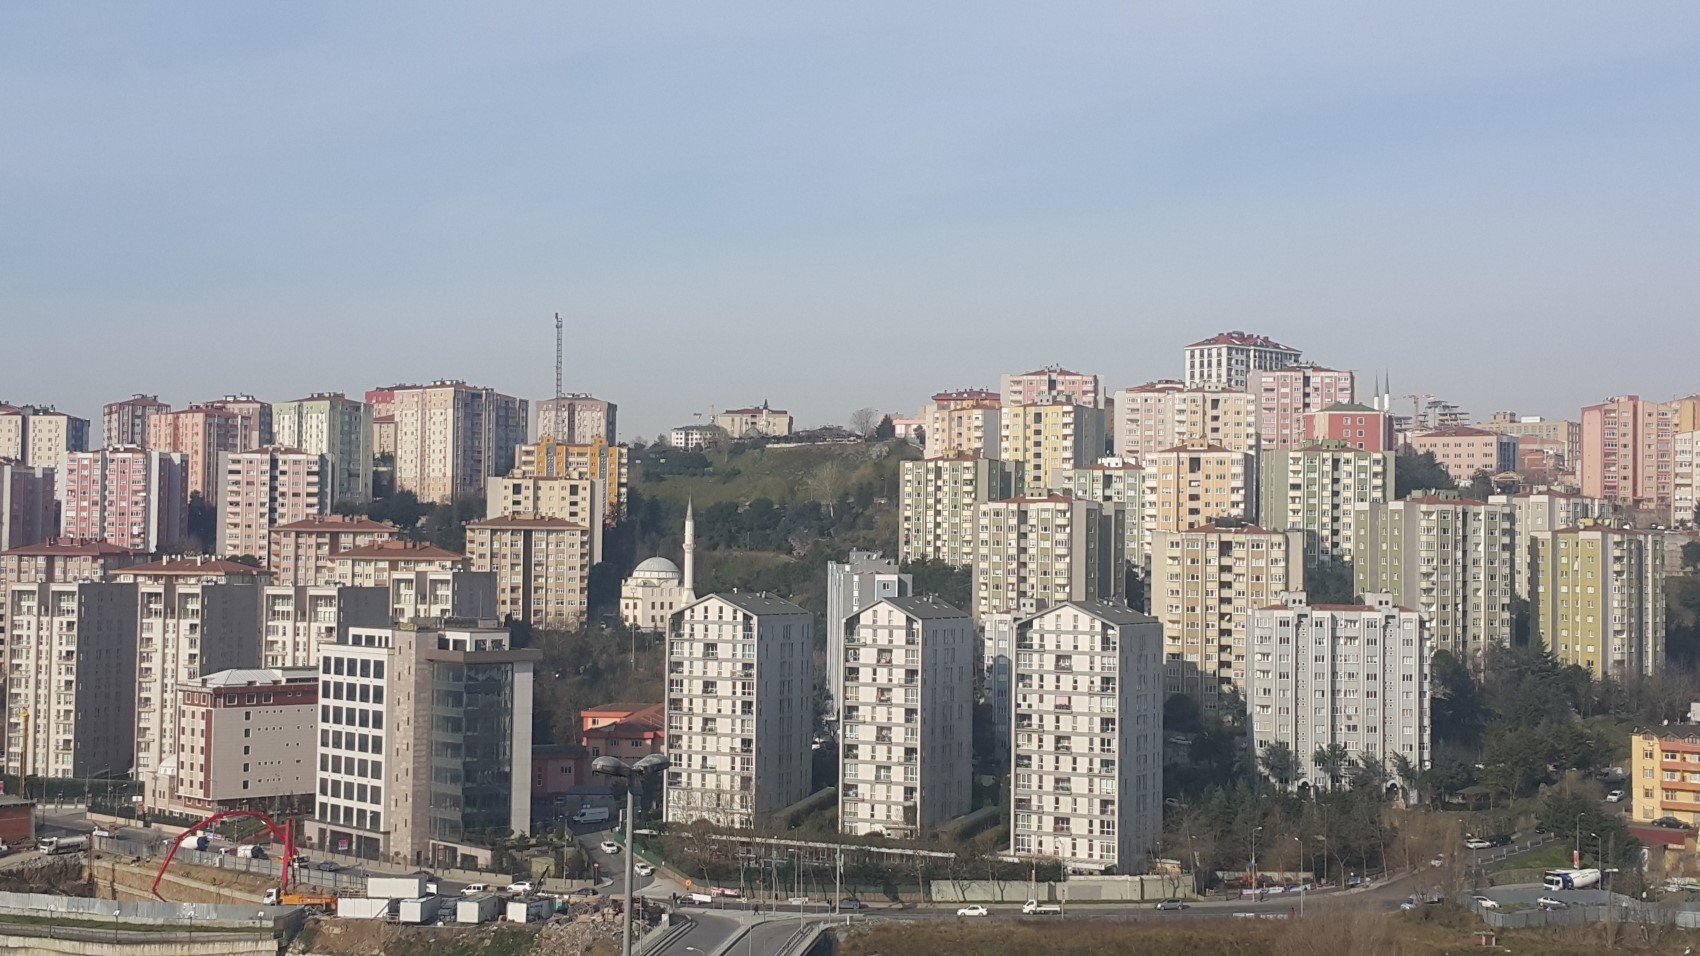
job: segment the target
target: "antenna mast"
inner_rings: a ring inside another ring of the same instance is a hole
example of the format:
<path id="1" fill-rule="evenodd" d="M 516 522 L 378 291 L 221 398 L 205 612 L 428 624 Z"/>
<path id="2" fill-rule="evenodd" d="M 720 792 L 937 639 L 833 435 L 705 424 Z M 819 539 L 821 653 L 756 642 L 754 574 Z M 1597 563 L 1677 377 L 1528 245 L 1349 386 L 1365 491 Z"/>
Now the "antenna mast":
<path id="1" fill-rule="evenodd" d="M 555 360 L 555 389 L 554 396 L 558 401 L 563 395 L 563 353 L 562 348 L 563 328 L 562 319 L 557 311 L 555 318 L 556 355 Z"/>

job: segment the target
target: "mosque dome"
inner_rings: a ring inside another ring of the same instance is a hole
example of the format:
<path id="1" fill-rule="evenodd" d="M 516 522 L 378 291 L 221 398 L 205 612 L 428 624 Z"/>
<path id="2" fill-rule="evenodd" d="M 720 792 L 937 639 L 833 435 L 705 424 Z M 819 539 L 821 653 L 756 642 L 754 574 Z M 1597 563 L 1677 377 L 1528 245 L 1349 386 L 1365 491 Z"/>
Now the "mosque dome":
<path id="1" fill-rule="evenodd" d="M 682 575 L 677 565 L 666 557 L 656 556 L 645 560 L 636 567 L 628 580 L 637 581 L 653 581 L 658 583 L 675 584 L 681 580 Z"/>

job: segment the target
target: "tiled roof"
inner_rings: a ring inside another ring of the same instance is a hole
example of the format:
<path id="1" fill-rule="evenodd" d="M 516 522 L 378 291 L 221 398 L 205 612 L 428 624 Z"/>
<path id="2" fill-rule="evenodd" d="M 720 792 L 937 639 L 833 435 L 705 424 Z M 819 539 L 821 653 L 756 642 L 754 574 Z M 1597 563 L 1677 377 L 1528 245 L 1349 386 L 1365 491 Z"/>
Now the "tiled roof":
<path id="1" fill-rule="evenodd" d="M 264 569 L 222 558 L 192 557 L 179 556 L 125 568 L 117 573 L 127 575 L 258 575 L 265 573 Z"/>
<path id="2" fill-rule="evenodd" d="M 273 527 L 273 532 L 397 532 L 396 526 L 361 515 L 331 515 L 314 515 L 305 519 Z"/>
<path id="3" fill-rule="evenodd" d="M 1216 345 L 1248 346 L 1281 350 L 1295 353 L 1299 351 L 1276 342 L 1266 336 L 1239 331 L 1230 331 L 1220 333 L 1210 338 L 1193 343 L 1187 348 Z"/>
<path id="4" fill-rule="evenodd" d="M 464 555 L 426 543 L 397 540 L 390 540 L 366 545 L 341 552 L 332 556 L 333 560 L 366 559 L 382 559 L 400 561 L 464 560 Z"/>

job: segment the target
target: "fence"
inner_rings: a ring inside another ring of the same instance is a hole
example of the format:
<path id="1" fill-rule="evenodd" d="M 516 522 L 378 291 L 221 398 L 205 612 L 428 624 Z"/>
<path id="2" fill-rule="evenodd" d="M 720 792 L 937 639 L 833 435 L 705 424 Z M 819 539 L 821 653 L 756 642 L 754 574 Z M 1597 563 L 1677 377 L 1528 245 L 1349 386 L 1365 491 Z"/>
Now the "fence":
<path id="1" fill-rule="evenodd" d="M 148 924 L 176 924 L 262 928 L 273 932 L 295 912 L 294 908 L 202 903 L 168 903 L 145 901 L 121 901 L 27 893 L 0 892 L 0 914 L 47 919 L 80 919 L 100 922 Z"/>
<path id="2" fill-rule="evenodd" d="M 233 872 L 247 873 L 266 878 L 267 882 L 277 882 L 281 876 L 282 864 L 280 860 L 248 858 L 182 847 L 173 858 L 177 862 Z M 176 838 L 166 836 L 150 840 L 138 840 L 132 837 L 93 837 L 95 850 L 113 855 L 143 858 L 163 858 Z M 305 884 L 337 892 L 365 892 L 367 876 L 360 874 L 317 870 L 309 866 L 292 867 L 290 878 L 291 884 Z"/>
<path id="3" fill-rule="evenodd" d="M 1685 905 L 1674 907 L 1644 903 L 1613 893 L 1610 903 L 1573 905 L 1560 910 L 1518 910 L 1514 911 L 1484 910 L 1481 915 L 1487 924 L 1497 929 L 1515 929 L 1573 925 L 1613 921 L 1640 924 L 1669 925 L 1690 929 L 1700 928 L 1700 909 Z"/>
<path id="4" fill-rule="evenodd" d="M 1073 877 L 1065 883 L 1051 882 L 964 880 L 936 880 L 930 882 L 930 892 L 936 903 L 978 902 L 1021 902 L 1025 900 L 1083 902 L 1152 902 L 1177 896 L 1191 898 L 1190 880 L 1154 875 L 1135 876 Z"/>

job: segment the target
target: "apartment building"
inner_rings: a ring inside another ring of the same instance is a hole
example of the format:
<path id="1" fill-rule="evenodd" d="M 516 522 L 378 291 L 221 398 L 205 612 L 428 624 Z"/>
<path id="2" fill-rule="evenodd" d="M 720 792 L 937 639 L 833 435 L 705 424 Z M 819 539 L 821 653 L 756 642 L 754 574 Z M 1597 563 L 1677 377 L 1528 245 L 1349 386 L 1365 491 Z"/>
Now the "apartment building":
<path id="1" fill-rule="evenodd" d="M 1516 512 L 1511 506 L 1455 497 L 1428 496 L 1417 498 L 1357 505 L 1353 530 L 1354 582 L 1357 593 L 1390 593 L 1397 604 L 1421 612 L 1428 623 L 1433 649 L 1447 651 L 1479 670 L 1488 645 L 1506 645 L 1511 637 Z"/>
<path id="2" fill-rule="evenodd" d="M 980 389 L 964 389 L 936 393 L 920 415 L 925 436 L 925 457 L 933 458 L 963 455 L 976 458 L 995 458 L 999 453 L 1001 437 L 1001 399 L 998 393 Z"/>
<path id="3" fill-rule="evenodd" d="M 1248 707 L 1250 736 L 1256 756 L 1279 744 L 1289 749 L 1302 773 L 1285 785 L 1327 788 L 1349 782 L 1351 769 L 1372 758 L 1390 770 L 1397 756 L 1421 771 L 1431 764 L 1430 646 L 1422 615 L 1397 606 L 1389 593 L 1367 594 L 1363 605 L 1310 604 L 1303 593 L 1288 593 L 1275 605 L 1254 610 L 1251 616 L 1251 666 L 1248 672 Z M 1312 764 L 1311 755 L 1338 744 L 1348 756 L 1339 779 L 1332 779 Z M 1409 794 L 1414 781 L 1397 779 L 1392 782 Z"/>
<path id="4" fill-rule="evenodd" d="M 215 501 L 221 475 L 221 455 L 243 450 L 239 443 L 244 433 L 244 420 L 235 412 L 210 404 L 199 404 L 175 411 L 162 411 L 149 416 L 147 448 L 152 451 L 182 454 L 186 462 L 187 492 L 192 496 L 198 494 L 210 502 Z"/>
<path id="5" fill-rule="evenodd" d="M 461 496 L 478 496 L 489 477 L 508 473 L 513 468 L 515 448 L 526 441 L 529 425 L 528 401 L 454 380 L 440 380 L 428 385 L 400 385 L 376 391 L 395 421 L 395 489 L 413 491 L 423 502 L 446 502 Z"/>
<path id="6" fill-rule="evenodd" d="M 0 551 L 39 543 L 58 535 L 60 510 L 56 485 L 63 478 L 50 467 L 26 465 L 9 460 L 0 460 Z"/>
<path id="7" fill-rule="evenodd" d="M 1561 663 L 1585 667 L 1597 678 L 1623 679 L 1637 675 L 1651 675 L 1664 669 L 1666 614 L 1664 547 L 1657 533 L 1590 524 L 1531 534 L 1530 595 L 1532 633 Z"/>
<path id="8" fill-rule="evenodd" d="M 1580 456 L 1581 440 L 1581 424 L 1575 421 L 1547 419 L 1537 416 L 1519 416 L 1515 412 L 1494 412 L 1486 422 L 1476 424 L 1478 428 L 1510 435 L 1519 439 L 1520 448 L 1533 441 L 1542 445 L 1552 444 L 1556 446 L 1560 463 L 1560 471 L 1574 479 Z"/>
<path id="9" fill-rule="evenodd" d="M 329 585 L 271 585 L 263 587 L 260 663 L 265 669 L 314 667 L 320 642 L 333 639 L 338 632 L 352 625 L 382 626 L 405 617 L 391 614 L 390 593 L 386 589 L 373 587 L 358 588 Z"/>
<path id="10" fill-rule="evenodd" d="M 296 401 L 277 404 L 272 409 L 272 427 L 278 444 L 321 456 L 324 460 L 324 496 L 332 506 L 339 502 L 363 502 L 372 499 L 373 449 L 372 406 L 338 392 L 321 392 Z"/>
<path id="11" fill-rule="evenodd" d="M 58 538 L 0 552 L 0 594 L 10 584 L 101 582 L 121 568 L 145 562 L 149 557 L 144 553 L 132 551 L 100 540 Z M 0 600 L 0 635 L 5 631 L 7 604 Z"/>
<path id="12" fill-rule="evenodd" d="M 1107 457 L 1092 465 L 1065 472 L 1064 490 L 1071 497 L 1099 502 L 1112 526 L 1112 532 L 1119 541 L 1124 562 L 1136 565 L 1142 570 L 1148 553 L 1148 543 L 1145 533 L 1145 472 L 1139 465 L 1120 458 Z"/>
<path id="13" fill-rule="evenodd" d="M 28 466 L 53 469 L 55 475 L 64 475 L 70 453 L 88 450 L 89 424 L 87 420 L 59 412 L 51 406 L 16 406 L 0 403 L 0 460 L 8 460 Z M 62 498 L 62 484 L 59 490 Z"/>
<path id="14" fill-rule="evenodd" d="M 1154 619 L 1111 601 L 1067 601 L 1021 621 L 1016 632 L 1012 741 L 1011 852 L 1021 857 L 1058 858 L 1070 872 L 1144 872 L 1156 854 L 1162 824 L 1163 684 L 1162 629 Z"/>
<path id="15" fill-rule="evenodd" d="M 668 824 L 680 825 L 702 820 L 714 825 L 748 829 L 811 793 L 811 738 L 813 723 L 813 614 L 790 602 L 764 593 L 710 594 L 681 611 L 668 644 L 667 736 L 670 759 L 663 811 Z"/>
<path id="16" fill-rule="evenodd" d="M 1276 342 L 1266 336 L 1231 330 L 1188 345 L 1184 348 L 1187 387 L 1217 385 L 1236 391 L 1246 391 L 1253 372 L 1281 369 L 1297 363 L 1302 355 L 1300 351 Z"/>
<path id="17" fill-rule="evenodd" d="M 245 451 L 277 443 L 275 436 L 273 410 L 270 404 L 259 400 L 250 394 L 232 394 L 204 404 L 233 413 L 237 418 L 235 451 Z"/>
<path id="18" fill-rule="evenodd" d="M 838 702 L 842 702 L 844 656 L 851 618 L 861 610 L 882 599 L 911 596 L 912 576 L 900 572 L 898 563 L 877 552 L 852 550 L 846 562 L 827 562 L 826 659 L 827 672 L 826 687 L 829 696 L 828 715 L 836 715 Z"/>
<path id="19" fill-rule="evenodd" d="M 1025 373 L 1005 375 L 1000 378 L 1001 403 L 1006 407 L 1039 404 L 1079 405 L 1089 408 L 1103 408 L 1104 397 L 1097 374 L 1074 372 L 1060 366 L 1052 365 Z"/>
<path id="20" fill-rule="evenodd" d="M 1376 452 L 1395 452 L 1399 450 L 1392 416 L 1386 412 L 1357 403 L 1346 402 L 1327 406 L 1305 417 L 1306 442 L 1335 441 L 1353 449 Z"/>
<path id="21" fill-rule="evenodd" d="M 1116 455 L 1135 464 L 1143 464 L 1148 455 L 1189 442 L 1213 444 L 1241 453 L 1254 453 L 1259 448 L 1257 395 L 1228 390 L 1219 386 L 1191 387 L 1171 379 L 1120 390 L 1114 398 L 1113 442 Z"/>
<path id="22" fill-rule="evenodd" d="M 717 426 L 711 425 L 692 424 L 673 428 L 669 431 L 668 442 L 669 446 L 680 450 L 693 451 L 708 447 L 725 438 L 727 434 Z"/>
<path id="23" fill-rule="evenodd" d="M 1531 541 L 1535 534 L 1602 522 L 1612 517 L 1616 511 L 1610 501 L 1570 493 L 1542 491 L 1489 496 L 1490 504 L 1510 507 L 1513 512 L 1513 542 L 1512 559 L 1514 587 L 1517 595 L 1527 598 L 1530 594 Z"/>
<path id="24" fill-rule="evenodd" d="M 793 430 L 793 418 L 789 412 L 781 409 L 772 409 L 765 400 L 760 406 L 726 409 L 712 414 L 712 423 L 734 439 L 757 437 L 775 438 L 790 435 Z"/>
<path id="25" fill-rule="evenodd" d="M 570 445 L 589 445 L 600 441 L 607 446 L 617 443 L 617 405 L 581 392 L 537 402 L 537 434 L 541 437 L 551 437 Z"/>
<path id="26" fill-rule="evenodd" d="M 1251 510 L 1255 508 L 1256 458 L 1252 455 L 1204 442 L 1192 442 L 1149 454 L 1144 463 L 1145 495 L 1144 533 L 1148 541 L 1156 533 L 1182 531 L 1220 519 L 1240 520 L 1252 517 Z"/>
<path id="27" fill-rule="evenodd" d="M 389 588 L 392 578 L 426 572 L 467 570 L 466 556 L 426 543 L 392 539 L 354 547 L 332 555 L 332 583 L 344 586 Z"/>
<path id="28" fill-rule="evenodd" d="M 6 617 L 6 722 L 5 773 L 60 778 L 124 775 L 134 765 L 135 739 L 137 609 L 136 586 L 83 579 L 60 571 L 13 577 L 4 590 Z M 38 560 L 96 561 L 99 555 L 35 555 Z"/>
<path id="29" fill-rule="evenodd" d="M 60 531 L 66 538 L 102 540 L 126 549 L 149 552 L 174 550 L 187 536 L 187 462 L 184 455 L 150 450 L 135 446 L 111 446 L 102 450 L 71 453 L 65 475 Z"/>
<path id="30" fill-rule="evenodd" d="M 497 585 L 497 613 L 506 619 L 519 620 L 538 628 L 571 629 L 584 623 L 591 558 L 591 533 L 587 527 L 562 519 L 537 516 L 511 515 L 472 522 L 467 525 L 467 556 L 471 570 L 494 572 Z"/>
<path id="31" fill-rule="evenodd" d="M 1674 437 L 1678 432 L 1678 418 L 1682 413 L 1683 403 L 1648 402 L 1636 395 L 1616 396 L 1582 409 L 1579 476 L 1582 495 L 1608 499 L 1621 507 L 1656 509 L 1670 507 L 1674 472 Z"/>
<path id="32" fill-rule="evenodd" d="M 976 511 L 977 534 L 972 565 L 976 621 L 990 614 L 1033 614 L 1061 601 L 1120 598 L 1125 584 L 1120 543 L 1101 503 L 1055 495 L 1044 498 L 1018 498 L 982 504 Z"/>
<path id="33" fill-rule="evenodd" d="M 1495 475 L 1516 470 L 1518 462 L 1516 436 L 1465 426 L 1451 426 L 1410 436 L 1408 444 L 1417 453 L 1432 453 L 1437 461 L 1457 483 L 1468 485 L 1478 474 Z"/>
<path id="34" fill-rule="evenodd" d="M 884 597 L 850 614 L 837 668 L 843 675 L 838 708 L 840 739 L 839 830 L 844 833 L 920 840 L 940 824 L 972 810 L 972 716 L 975 631 L 967 613 L 930 597 Z"/>
<path id="35" fill-rule="evenodd" d="M 1675 525 L 1691 524 L 1700 519 L 1700 431 L 1681 431 L 1673 434 L 1673 447 L 1671 523 Z"/>
<path id="36" fill-rule="evenodd" d="M 269 554 L 271 530 L 277 526 L 296 523 L 329 512 L 328 474 L 326 461 L 322 455 L 276 445 L 227 454 L 222 459 L 222 474 L 218 492 L 218 551 L 226 555 L 247 555 L 263 558 Z"/>
<path id="37" fill-rule="evenodd" d="M 1063 471 L 1089 465 L 1104 454 L 1104 414 L 1102 408 L 1069 404 L 1029 404 L 1006 406 L 1001 415 L 1000 459 L 1007 463 L 1011 474 L 1014 494 L 1038 497 L 1060 489 Z"/>
<path id="38" fill-rule="evenodd" d="M 269 531 L 266 564 L 273 584 L 294 586 L 327 584 L 335 578 L 333 557 L 346 551 L 396 539 L 398 529 L 393 525 L 358 515 L 329 514 L 314 514 L 297 521 L 276 525 Z"/>
<path id="39" fill-rule="evenodd" d="M 1008 497 L 1012 486 L 1009 471 L 1002 461 L 960 453 L 948 456 L 901 463 L 898 559 L 904 563 L 920 560 L 935 560 L 959 567 L 972 564 L 977 533 L 975 511 L 983 503 Z"/>
<path id="40" fill-rule="evenodd" d="M 1338 440 L 1309 443 L 1294 449 L 1269 451 L 1262 454 L 1260 523 L 1272 531 L 1300 530 L 1305 536 L 1305 561 L 1307 568 L 1349 568 L 1352 562 L 1353 528 L 1357 505 L 1389 500 L 1394 490 L 1395 457 L 1392 452 L 1357 450 Z"/>
<path id="41" fill-rule="evenodd" d="M 312 807 L 315 786 L 319 680 L 316 666 L 294 668 L 232 669 L 205 675 L 178 687 L 180 720 L 176 751 L 179 756 L 175 789 L 164 803 L 167 809 L 201 816 L 229 809 L 256 809 L 265 812 L 301 812 Z"/>
<path id="42" fill-rule="evenodd" d="M 587 477 L 539 477 L 509 476 L 488 479 L 486 496 L 486 518 L 516 515 L 536 515 L 561 519 L 587 528 L 591 534 L 591 562 L 601 562 L 606 512 L 609 502 L 603 481 Z"/>
<path id="43" fill-rule="evenodd" d="M 149 422 L 154 415 L 172 411 L 170 405 L 159 400 L 158 396 L 135 393 L 128 399 L 103 405 L 102 414 L 102 445 L 106 447 L 130 445 L 146 448 L 149 437 Z"/>
<path id="44" fill-rule="evenodd" d="M 1663 817 L 1671 817 L 1691 827 L 1700 827 L 1700 703 L 1691 705 L 1688 719 L 1637 730 L 1630 736 L 1632 818 L 1643 826 Z"/>
<path id="45" fill-rule="evenodd" d="M 1207 525 L 1180 532 L 1159 532 L 1153 536 L 1150 581 L 1152 610 L 1163 627 L 1166 694 L 1188 694 L 1208 716 L 1243 713 L 1248 653 L 1249 622 L 1252 610 L 1273 604 L 1282 593 L 1304 589 L 1303 532 L 1274 532 L 1251 524 Z"/>
<path id="46" fill-rule="evenodd" d="M 629 459 L 627 447 L 598 440 L 585 445 L 569 444 L 546 436 L 535 443 L 520 446 L 516 451 L 515 465 L 511 478 L 521 478 L 594 480 L 606 499 L 602 511 L 602 521 L 610 525 L 624 516 L 628 494 L 629 476 Z M 558 497 L 567 492 L 553 492 Z"/>
<path id="47" fill-rule="evenodd" d="M 313 818 L 302 825 L 310 843 L 316 847 L 406 866 L 458 867 L 491 862 L 488 842 L 495 833 L 529 834 L 534 672 L 541 651 L 513 648 L 508 630 L 490 624 L 453 620 L 419 621 L 378 628 L 353 628 L 320 646 L 316 805 Z"/>
<path id="48" fill-rule="evenodd" d="M 1253 370 L 1248 377 L 1248 389 L 1256 406 L 1256 427 L 1262 451 L 1285 450 L 1303 445 L 1312 437 L 1308 431 L 1307 417 L 1335 405 L 1353 403 L 1355 396 L 1355 377 L 1352 371 L 1328 368 L 1312 363 L 1296 362 L 1281 368 Z"/>

